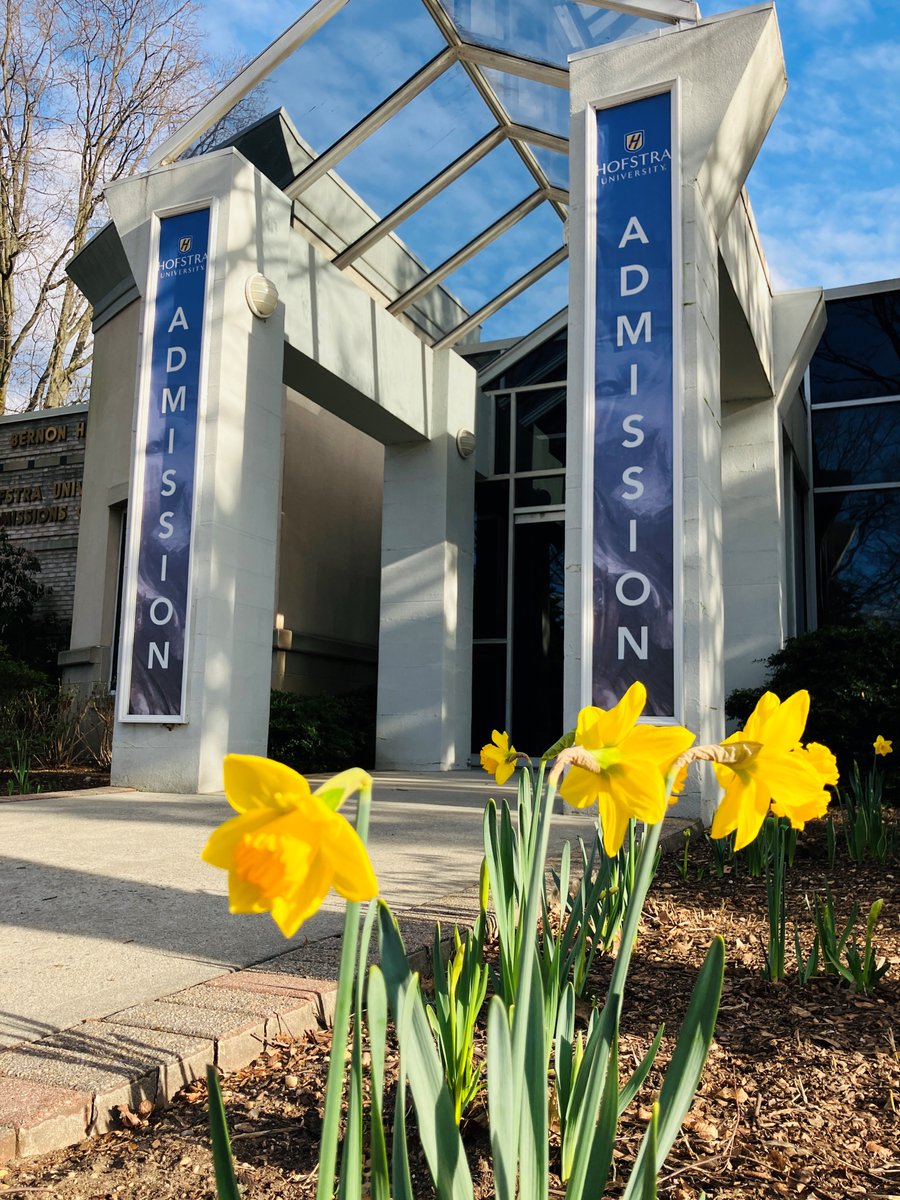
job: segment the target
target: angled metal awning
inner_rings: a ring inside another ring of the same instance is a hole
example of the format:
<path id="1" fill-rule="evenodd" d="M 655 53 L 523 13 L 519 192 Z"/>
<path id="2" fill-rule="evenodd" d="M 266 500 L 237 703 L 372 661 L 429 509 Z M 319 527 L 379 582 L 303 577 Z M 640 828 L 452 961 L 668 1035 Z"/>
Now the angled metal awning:
<path id="1" fill-rule="evenodd" d="M 158 166 L 223 145 L 273 110 L 283 110 L 310 151 L 283 190 L 299 204 L 330 171 L 359 197 L 372 222 L 363 234 L 356 229 L 334 253 L 333 262 L 340 270 L 351 270 L 385 238 L 398 238 L 421 266 L 420 278 L 384 298 L 389 311 L 410 322 L 415 304 L 439 287 L 451 292 L 471 315 L 439 336 L 417 329 L 434 346 L 456 345 L 482 323 L 503 313 L 524 333 L 565 304 L 566 249 L 564 231 L 568 201 L 568 56 L 579 51 L 700 19 L 695 0 L 317 0 L 307 11 L 154 154 L 150 166 Z M 513 331 L 491 327 L 491 337 Z"/>

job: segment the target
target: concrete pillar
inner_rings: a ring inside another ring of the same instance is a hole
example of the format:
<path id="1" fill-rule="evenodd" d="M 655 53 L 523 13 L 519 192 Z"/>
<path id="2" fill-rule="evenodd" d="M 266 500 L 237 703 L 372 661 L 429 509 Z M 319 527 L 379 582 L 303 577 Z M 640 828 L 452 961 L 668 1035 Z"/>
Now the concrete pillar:
<path id="1" fill-rule="evenodd" d="M 585 181 L 585 112 L 589 107 L 669 89 L 676 80 L 681 148 L 681 208 L 682 288 L 681 393 L 683 542 L 683 673 L 682 722 L 706 742 L 723 736 L 724 618 L 721 442 L 719 242 L 751 166 L 783 96 L 786 83 L 774 7 L 767 5 L 647 38 L 599 48 L 573 59 L 570 68 L 572 113 L 571 156 L 569 462 L 567 486 L 566 715 L 569 728 L 581 703 L 581 660 L 583 631 L 591 618 L 581 574 L 583 507 L 591 502 L 582 481 L 582 426 L 585 400 L 594 386 L 583 377 L 585 263 L 595 249 L 585 243 L 586 195 L 594 180 Z M 692 797 L 693 809 L 708 816 L 718 792 L 710 772 L 702 795 Z"/>
<path id="2" fill-rule="evenodd" d="M 475 371 L 452 351 L 444 349 L 433 356 L 430 440 L 386 445 L 382 537 L 382 565 L 376 766 L 439 771 L 466 764 L 470 739 L 473 571 L 474 557 L 474 456 L 461 458 L 455 438 L 459 429 L 475 430 Z"/>
<path id="3" fill-rule="evenodd" d="M 276 543 L 280 488 L 282 419 L 283 305 L 265 322 L 250 313 L 243 290 L 248 276 L 261 271 L 285 294 L 291 207 L 286 197 L 235 151 L 230 148 L 117 183 L 108 190 L 109 207 L 141 296 L 146 295 L 152 213 L 214 201 L 213 282 L 209 311 L 205 405 L 202 410 L 191 577 L 192 596 L 187 677 L 187 723 L 173 725 L 115 722 L 111 781 L 118 785 L 135 784 L 143 789 L 186 792 L 219 790 L 222 785 L 222 759 L 226 752 L 266 753 L 275 589 Z"/>

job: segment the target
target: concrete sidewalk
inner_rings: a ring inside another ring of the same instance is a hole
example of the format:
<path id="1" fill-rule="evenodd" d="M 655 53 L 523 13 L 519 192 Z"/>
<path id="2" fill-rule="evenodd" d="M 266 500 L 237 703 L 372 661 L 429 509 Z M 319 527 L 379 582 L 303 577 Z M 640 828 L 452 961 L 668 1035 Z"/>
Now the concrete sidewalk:
<path id="1" fill-rule="evenodd" d="M 102 789 L 91 793 L 34 797 L 0 803 L 0 1159 L 52 1150 L 114 1125 L 118 1104 L 164 1103 L 211 1061 L 230 1071 L 254 1059 L 271 1039 L 297 1035 L 329 1016 L 338 962 L 344 903 L 334 893 L 291 942 L 285 941 L 268 915 L 234 917 L 227 912 L 227 874 L 203 863 L 199 854 L 210 832 L 232 813 L 223 797 L 167 795 Z M 376 774 L 369 848 L 383 895 L 398 915 L 409 951 L 430 946 L 435 921 L 470 920 L 476 910 L 478 874 L 482 855 L 482 809 L 489 795 L 514 797 L 514 787 L 498 789 L 482 771 L 430 775 Z M 552 840 L 593 836 L 590 815 L 555 816 Z M 669 820 L 677 837 L 685 824 Z"/>

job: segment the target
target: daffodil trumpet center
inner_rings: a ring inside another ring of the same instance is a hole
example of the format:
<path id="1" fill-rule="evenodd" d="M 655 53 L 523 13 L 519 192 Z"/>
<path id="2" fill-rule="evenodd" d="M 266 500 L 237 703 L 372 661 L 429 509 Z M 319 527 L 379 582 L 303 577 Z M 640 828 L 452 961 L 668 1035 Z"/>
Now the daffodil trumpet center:
<path id="1" fill-rule="evenodd" d="M 260 833 L 243 839 L 234 849 L 234 869 L 239 878 L 258 889 L 262 896 L 270 902 L 280 896 L 289 896 L 295 891 L 299 880 L 297 869 L 298 858 L 306 869 L 310 857 L 306 847 L 301 842 L 274 833 Z"/>

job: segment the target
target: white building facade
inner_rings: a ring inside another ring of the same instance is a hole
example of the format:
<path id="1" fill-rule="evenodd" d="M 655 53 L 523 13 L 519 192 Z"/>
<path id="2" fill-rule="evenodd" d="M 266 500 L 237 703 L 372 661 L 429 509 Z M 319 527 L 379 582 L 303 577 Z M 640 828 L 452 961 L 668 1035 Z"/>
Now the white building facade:
<path id="1" fill-rule="evenodd" d="M 609 703 L 632 679 L 652 677 L 653 717 L 686 724 L 707 741 L 724 733 L 723 698 L 732 687 L 758 682 L 761 659 L 811 619 L 810 460 L 804 373 L 826 322 L 821 290 L 774 293 L 744 183 L 787 86 L 774 6 L 768 3 L 704 21 L 691 0 L 546 5 L 407 0 L 400 6 L 321 0 L 157 154 L 151 170 L 108 189 L 111 221 L 69 268 L 94 305 L 96 343 L 68 679 L 83 683 L 113 679 L 117 694 L 113 782 L 174 792 L 219 790 L 225 752 L 265 753 L 270 686 L 315 692 L 377 685 L 377 766 L 432 770 L 462 766 L 493 727 L 507 726 L 520 748 L 539 755 L 588 702 Z M 311 111 L 301 95 L 336 45 L 362 47 L 381 33 L 394 49 L 367 62 L 358 87 Z M 565 302 L 521 338 L 490 340 L 491 318 L 534 294 Z"/>

